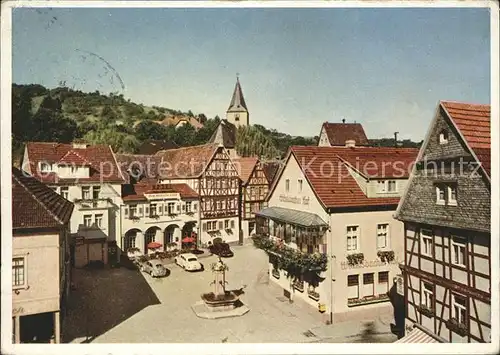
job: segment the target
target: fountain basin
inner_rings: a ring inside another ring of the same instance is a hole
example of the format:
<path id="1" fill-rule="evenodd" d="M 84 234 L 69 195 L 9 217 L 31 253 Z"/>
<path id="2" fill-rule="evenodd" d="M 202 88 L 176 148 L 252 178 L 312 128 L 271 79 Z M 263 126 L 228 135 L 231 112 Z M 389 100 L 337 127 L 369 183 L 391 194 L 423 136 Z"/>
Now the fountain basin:
<path id="1" fill-rule="evenodd" d="M 241 316 L 245 314 L 249 311 L 249 308 L 240 301 L 239 296 L 230 291 L 226 291 L 222 296 L 216 296 L 213 292 L 202 294 L 201 296 L 202 300 L 193 305 L 192 308 L 196 315 L 201 318 L 212 319 Z"/>

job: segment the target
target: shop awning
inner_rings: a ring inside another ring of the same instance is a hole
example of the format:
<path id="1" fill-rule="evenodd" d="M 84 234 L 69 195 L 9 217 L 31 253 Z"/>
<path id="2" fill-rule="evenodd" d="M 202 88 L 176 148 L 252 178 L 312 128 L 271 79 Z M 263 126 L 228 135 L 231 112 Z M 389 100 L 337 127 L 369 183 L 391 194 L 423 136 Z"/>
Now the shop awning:
<path id="1" fill-rule="evenodd" d="M 258 216 L 263 217 L 283 222 L 301 226 L 306 227 L 326 227 L 329 225 L 324 221 L 316 214 L 297 210 L 279 207 L 269 207 L 263 209 L 255 214 Z"/>
<path id="2" fill-rule="evenodd" d="M 440 341 L 438 336 L 432 336 L 426 332 L 416 325 L 415 326 L 413 330 L 412 330 L 406 335 L 402 338 L 396 341 L 395 343 L 441 343 L 446 341 Z"/>

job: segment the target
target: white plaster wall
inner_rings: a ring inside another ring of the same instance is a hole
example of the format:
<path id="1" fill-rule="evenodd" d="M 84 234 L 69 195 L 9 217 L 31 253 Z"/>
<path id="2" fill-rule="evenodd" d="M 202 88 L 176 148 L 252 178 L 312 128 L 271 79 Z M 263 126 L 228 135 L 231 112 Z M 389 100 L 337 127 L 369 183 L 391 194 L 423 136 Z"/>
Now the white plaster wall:
<path id="1" fill-rule="evenodd" d="M 323 127 L 322 127 L 319 138 L 318 146 L 331 146 L 327 136 L 326 132 Z"/>
<path id="2" fill-rule="evenodd" d="M 16 309 L 21 310 L 17 315 L 25 315 L 57 311 L 59 310 L 60 288 L 60 273 L 59 234 L 43 234 L 39 235 L 13 237 L 13 256 L 26 256 L 25 267 L 26 272 L 28 289 L 20 289 L 18 294 L 12 292 L 13 311 Z"/>

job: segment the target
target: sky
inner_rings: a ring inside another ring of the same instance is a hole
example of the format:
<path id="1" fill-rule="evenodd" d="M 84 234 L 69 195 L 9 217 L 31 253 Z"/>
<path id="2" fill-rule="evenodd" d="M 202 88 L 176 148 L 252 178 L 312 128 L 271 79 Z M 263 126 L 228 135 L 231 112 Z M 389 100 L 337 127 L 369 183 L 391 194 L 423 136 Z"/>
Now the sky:
<path id="1" fill-rule="evenodd" d="M 83 91 L 117 92 L 134 102 L 205 114 L 209 117 L 224 117 L 230 101 L 238 72 L 251 122 L 294 135 L 318 136 L 322 122 L 361 122 L 369 138 L 392 137 L 397 130 L 401 139 L 423 140 L 439 100 L 490 103 L 490 22 L 488 9 L 468 8 L 249 8 L 227 9 L 203 8 L 178 9 L 138 8 L 121 9 L 91 8 L 13 9 L 12 22 L 13 82 L 20 84 L 38 83 L 53 89 L 61 84 Z"/>

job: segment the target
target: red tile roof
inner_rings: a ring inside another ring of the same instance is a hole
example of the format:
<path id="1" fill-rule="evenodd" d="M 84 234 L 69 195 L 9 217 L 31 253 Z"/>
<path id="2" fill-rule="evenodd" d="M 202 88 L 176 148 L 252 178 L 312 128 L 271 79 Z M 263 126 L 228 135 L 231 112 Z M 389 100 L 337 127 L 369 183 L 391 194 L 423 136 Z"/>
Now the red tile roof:
<path id="1" fill-rule="evenodd" d="M 407 178 L 411 171 L 411 165 L 418 155 L 418 149 L 410 148 L 362 147 L 349 148 L 331 147 L 292 146 L 289 153 L 294 156 L 318 198 L 325 208 L 344 207 L 378 206 L 385 205 L 397 205 L 400 197 L 367 197 L 348 170 L 346 162 L 348 162 L 368 177 L 387 178 Z M 378 168 L 370 169 L 371 165 Z"/>
<path id="2" fill-rule="evenodd" d="M 127 183 L 131 183 L 130 178 L 132 177 L 141 182 L 153 184 L 158 181 L 159 175 L 163 160 L 161 156 L 153 155 L 127 154 L 116 154 L 116 159 L 121 172 Z"/>
<path id="3" fill-rule="evenodd" d="M 359 123 L 334 123 L 324 122 L 323 127 L 332 146 L 345 146 L 347 140 L 354 140 L 356 145 L 363 146 L 369 145 L 368 140 L 362 125 Z"/>
<path id="4" fill-rule="evenodd" d="M 179 193 L 182 199 L 198 198 L 198 194 L 190 187 L 186 184 L 159 184 L 140 183 L 132 185 L 122 185 L 122 199 L 125 201 L 133 201 L 146 200 L 144 194 L 163 193 Z"/>
<path id="5" fill-rule="evenodd" d="M 124 181 L 110 146 L 106 145 L 91 145 L 84 148 L 74 148 L 71 144 L 67 144 L 47 142 L 27 142 L 26 147 L 31 175 L 43 182 L 52 184 L 78 182 L 109 182 L 123 183 Z M 56 173 L 44 173 L 39 170 L 39 163 L 43 162 L 51 164 L 58 164 L 62 159 L 65 164 L 71 164 L 80 165 L 84 162 L 90 166 L 90 174 L 89 178 L 68 179 L 58 177 Z"/>
<path id="6" fill-rule="evenodd" d="M 155 154 L 155 156 L 162 158 L 165 163 L 162 165 L 162 169 L 158 172 L 160 177 L 166 179 L 176 179 L 197 178 L 201 176 L 212 160 L 219 148 L 219 144 L 207 144 L 203 145 L 200 145 L 160 151 Z"/>
<path id="7" fill-rule="evenodd" d="M 243 184 L 246 184 L 250 178 L 253 171 L 258 162 L 258 158 L 254 157 L 243 157 L 245 158 L 234 159 L 232 160 L 233 164 L 238 172 L 238 174 Z"/>
<path id="8" fill-rule="evenodd" d="M 12 218 L 14 231 L 24 229 L 62 227 L 70 221 L 74 206 L 71 202 L 65 199 L 50 188 L 33 177 L 29 176 L 13 166 L 12 171 Z"/>
<path id="9" fill-rule="evenodd" d="M 453 102 L 447 101 L 441 101 L 440 104 L 446 111 L 456 127 L 461 133 L 469 147 L 472 149 L 478 158 L 488 175 L 490 175 L 491 153 L 491 110 L 490 105 Z"/>

